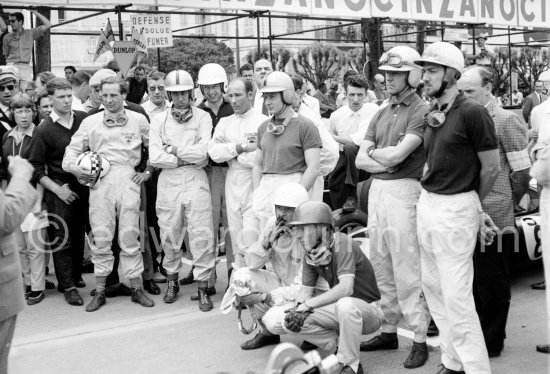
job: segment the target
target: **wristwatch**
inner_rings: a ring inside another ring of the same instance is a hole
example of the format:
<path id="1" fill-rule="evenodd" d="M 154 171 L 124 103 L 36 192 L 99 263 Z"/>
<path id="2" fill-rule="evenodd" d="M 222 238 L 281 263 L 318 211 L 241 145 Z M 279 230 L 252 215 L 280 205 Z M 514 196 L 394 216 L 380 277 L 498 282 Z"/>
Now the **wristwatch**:
<path id="1" fill-rule="evenodd" d="M 150 176 L 151 172 L 152 171 L 146 170 L 145 173 L 146 176 Z"/>
<path id="2" fill-rule="evenodd" d="M 244 142 L 241 144 L 241 149 L 242 147 L 243 152 L 246 152 L 247 147 L 248 143 Z"/>

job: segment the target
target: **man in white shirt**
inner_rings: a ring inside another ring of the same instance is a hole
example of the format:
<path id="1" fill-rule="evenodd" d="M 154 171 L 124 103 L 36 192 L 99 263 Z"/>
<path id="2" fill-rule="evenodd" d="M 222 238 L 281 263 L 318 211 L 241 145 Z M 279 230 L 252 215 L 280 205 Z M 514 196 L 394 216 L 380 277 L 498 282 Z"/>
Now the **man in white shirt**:
<path id="1" fill-rule="evenodd" d="M 233 253 L 227 252 L 227 262 L 229 279 L 233 270 L 245 266 L 244 255 L 244 250 L 254 242 L 254 235 L 249 240 L 243 228 L 248 228 L 254 225 L 254 219 L 252 211 L 252 171 L 257 147 L 256 144 L 258 126 L 269 118 L 252 109 L 253 87 L 251 82 L 243 78 L 237 78 L 228 85 L 228 99 L 234 111 L 233 115 L 221 118 L 215 129 L 213 137 L 208 146 L 208 154 L 213 161 L 218 163 L 227 162 L 229 166 L 225 183 L 225 199 L 229 230 L 233 245 Z"/>
<path id="2" fill-rule="evenodd" d="M 167 100 L 165 92 L 165 84 L 164 82 L 165 74 L 161 72 L 157 71 L 153 71 L 148 75 L 147 80 L 147 86 L 149 95 L 149 99 L 142 104 L 141 105 L 144 109 L 149 117 L 152 119 L 156 114 L 161 113 L 169 109 L 171 105 L 169 101 Z"/>
<path id="3" fill-rule="evenodd" d="M 359 147 L 366 134 L 370 121 L 379 108 L 376 104 L 364 102 L 367 92 L 368 85 L 366 79 L 358 74 L 348 78 L 345 83 L 346 97 L 348 105 L 344 106 L 333 113 L 330 118 L 330 131 L 333 135 L 334 140 L 340 144 L 340 156 L 337 164 L 329 179 L 329 185 L 333 210 L 341 208 L 346 212 L 351 212 L 355 210 L 357 203 L 356 187 L 359 180 L 359 173 L 355 163 Z"/>
<path id="4" fill-rule="evenodd" d="M 79 71 L 72 75 L 72 79 L 70 82 L 72 86 L 73 98 L 71 109 L 80 111 L 87 112 L 83 104 L 89 98 L 90 92 L 89 79 L 90 81 L 90 74 L 85 71 Z"/>

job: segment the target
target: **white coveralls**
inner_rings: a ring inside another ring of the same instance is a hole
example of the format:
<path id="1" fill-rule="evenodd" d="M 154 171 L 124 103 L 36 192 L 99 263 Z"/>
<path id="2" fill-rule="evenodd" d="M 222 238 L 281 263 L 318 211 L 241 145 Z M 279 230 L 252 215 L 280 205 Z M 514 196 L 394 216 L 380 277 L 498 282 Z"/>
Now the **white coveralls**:
<path id="1" fill-rule="evenodd" d="M 324 187 L 324 178 L 333 171 L 339 159 L 339 144 L 334 139 L 324 124 L 321 116 L 315 113 L 313 109 L 308 106 L 306 102 L 302 102 L 297 113 L 311 120 L 316 126 L 318 128 L 322 143 L 322 147 L 320 151 L 320 173 L 312 188 L 311 199 L 315 201 L 323 201 Z"/>
<path id="2" fill-rule="evenodd" d="M 252 169 L 256 152 L 249 152 L 237 153 L 236 146 L 247 142 L 252 137 L 256 139 L 259 125 L 268 118 L 252 108 L 242 115 L 236 114 L 221 118 L 216 128 L 212 139 L 208 145 L 208 153 L 211 159 L 217 163 L 228 162 L 229 166 L 225 183 L 226 208 L 229 228 L 234 251 L 233 258 L 227 257 L 228 265 L 237 269 L 245 265 L 243 253 L 245 248 L 252 244 L 247 238 L 243 229 L 253 227 L 255 222 L 252 210 Z M 254 232 L 252 238 L 256 237 Z"/>
<path id="3" fill-rule="evenodd" d="M 141 278 L 143 270 L 143 260 L 140 252 L 139 229 L 140 186 L 134 183 L 131 178 L 140 162 L 142 145 L 149 147 L 149 124 L 145 116 L 136 112 L 125 110 L 128 120 L 125 125 L 109 127 L 103 124 L 104 112 L 99 112 L 84 119 L 66 149 L 62 166 L 65 171 L 70 172 L 76 168 L 76 159 L 83 151 L 90 150 L 98 153 L 111 163 L 110 171 L 90 191 L 89 203 L 90 207 L 89 215 L 93 238 L 91 245 L 92 258 L 95 276 L 107 276 L 113 269 L 114 258 L 111 249 L 116 223 L 118 219 L 118 241 L 121 249 L 120 262 L 124 276 L 129 279 Z"/>
<path id="4" fill-rule="evenodd" d="M 207 147 L 211 138 L 212 122 L 209 113 L 192 106 L 193 116 L 188 122 L 178 123 L 168 111 L 155 116 L 151 124 L 150 135 L 150 164 L 161 169 L 157 189 L 158 193 L 156 207 L 161 236 L 162 247 L 165 253 L 163 265 L 168 274 L 178 274 L 182 267 L 182 257 L 181 248 L 187 228 L 190 250 L 193 256 L 194 278 L 200 281 L 207 281 L 215 264 L 213 249 L 212 215 L 210 191 L 208 181 L 204 167 L 207 163 Z M 177 156 L 170 154 L 165 149 L 168 145 L 177 146 Z M 178 158 L 192 165 L 177 166 Z"/>
<path id="5" fill-rule="evenodd" d="M 430 312 L 439 329 L 442 355 L 442 362 L 446 368 L 457 371 L 463 370 L 469 373 L 491 373 L 486 346 L 472 295 L 474 269 L 472 259 L 480 223 L 481 204 L 476 191 L 447 195 L 432 193 L 422 189 L 417 208 L 417 226 L 421 257 L 422 280 L 423 288 Z"/>

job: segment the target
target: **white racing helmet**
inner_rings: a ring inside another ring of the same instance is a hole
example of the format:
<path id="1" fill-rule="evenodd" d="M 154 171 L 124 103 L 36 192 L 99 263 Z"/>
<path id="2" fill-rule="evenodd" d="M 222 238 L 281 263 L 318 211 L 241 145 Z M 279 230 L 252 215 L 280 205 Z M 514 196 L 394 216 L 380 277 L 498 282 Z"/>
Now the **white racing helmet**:
<path id="1" fill-rule="evenodd" d="M 82 154 L 77 158 L 76 163 L 79 168 L 83 171 L 88 173 L 94 177 L 93 182 L 86 183 L 79 179 L 79 182 L 89 187 L 94 187 L 101 177 L 105 176 L 110 170 L 110 165 L 109 161 L 104 158 L 99 154 L 95 152 L 91 151 L 87 151 Z"/>
<path id="2" fill-rule="evenodd" d="M 462 74 L 464 67 L 464 56 L 461 50 L 452 44 L 445 42 L 436 42 L 429 45 L 424 51 L 421 58 L 417 59 L 415 63 L 422 66 L 426 63 L 431 63 L 453 68 L 460 74 Z"/>
<path id="3" fill-rule="evenodd" d="M 202 86 L 203 85 L 207 85 L 222 84 L 222 88 L 223 92 L 227 92 L 228 79 L 225 70 L 221 65 L 214 63 L 208 63 L 201 67 L 201 69 L 199 70 L 197 83 Z"/>
<path id="4" fill-rule="evenodd" d="M 303 186 L 298 183 L 287 183 L 279 187 L 275 192 L 273 196 L 273 204 L 275 205 L 296 208 L 301 204 L 309 200 L 309 196 L 307 190 Z"/>
<path id="5" fill-rule="evenodd" d="M 378 69 L 384 71 L 399 71 L 408 72 L 408 83 L 412 88 L 416 88 L 420 81 L 422 73 L 422 67 L 414 62 L 421 58 L 420 54 L 412 48 L 407 46 L 395 46 L 387 52 L 383 54 L 379 61 L 380 65 Z"/>
<path id="6" fill-rule="evenodd" d="M 274 93 L 281 92 L 282 94 L 283 102 L 288 105 L 292 105 L 294 101 L 295 95 L 295 91 L 293 82 L 291 77 L 287 74 L 283 72 L 279 71 L 273 71 L 266 76 L 264 80 L 264 84 L 261 90 L 262 93 Z"/>
<path id="7" fill-rule="evenodd" d="M 169 92 L 176 92 L 192 90 L 194 89 L 194 84 L 193 80 L 191 76 L 187 71 L 183 70 L 172 70 L 165 78 L 165 90 Z"/>

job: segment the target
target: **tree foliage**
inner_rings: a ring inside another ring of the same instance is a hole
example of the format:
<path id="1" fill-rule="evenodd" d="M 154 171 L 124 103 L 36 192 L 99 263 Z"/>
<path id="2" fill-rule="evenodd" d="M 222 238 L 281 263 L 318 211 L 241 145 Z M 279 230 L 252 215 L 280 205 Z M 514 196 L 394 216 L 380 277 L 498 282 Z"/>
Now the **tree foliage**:
<path id="1" fill-rule="evenodd" d="M 495 50 L 497 56 L 491 59 L 491 67 L 494 73 L 493 80 L 493 84 L 494 90 L 493 94 L 498 97 L 501 94 L 499 93 L 508 91 L 509 85 L 509 78 L 510 74 L 509 63 L 509 55 L 507 47 L 500 47 Z"/>
<path id="2" fill-rule="evenodd" d="M 342 67 L 346 65 L 347 61 L 342 52 L 333 46 L 316 43 L 299 51 L 296 57 L 296 71 L 310 82 L 317 88 L 319 84 L 336 77 Z"/>
<path id="3" fill-rule="evenodd" d="M 534 89 L 534 85 L 542 71 L 548 70 L 548 55 L 546 51 L 528 47 L 520 49 L 517 53 L 512 56 L 512 68 L 517 72 L 520 85 L 528 87 L 532 90 Z"/>
<path id="4" fill-rule="evenodd" d="M 199 69 L 206 63 L 217 63 L 224 67 L 228 74 L 235 72 L 233 52 L 229 47 L 222 42 L 218 42 L 212 39 L 179 39 L 174 39 L 174 46 L 170 48 L 164 48 L 160 50 L 160 70 L 164 72 L 169 72 L 175 69 L 182 69 L 188 71 L 195 80 L 197 78 Z M 157 60 L 157 51 L 149 48 L 148 61 L 149 66 L 159 66 Z"/>
<path id="5" fill-rule="evenodd" d="M 363 67 L 366 62 L 364 51 L 362 47 L 358 47 L 347 51 L 347 59 L 346 61 L 349 67 L 349 68 L 359 71 L 357 72 L 362 72 Z M 367 56 L 370 54 L 369 49 L 367 45 Z"/>
<path id="6" fill-rule="evenodd" d="M 245 56 L 244 61 L 252 65 L 259 59 L 265 59 L 272 62 L 272 64 L 277 71 L 284 70 L 284 68 L 289 61 L 292 56 L 292 54 L 289 50 L 282 46 L 273 46 L 273 57 L 270 61 L 269 48 L 264 46 L 261 49 L 259 54 L 257 49 L 250 50 Z"/>

